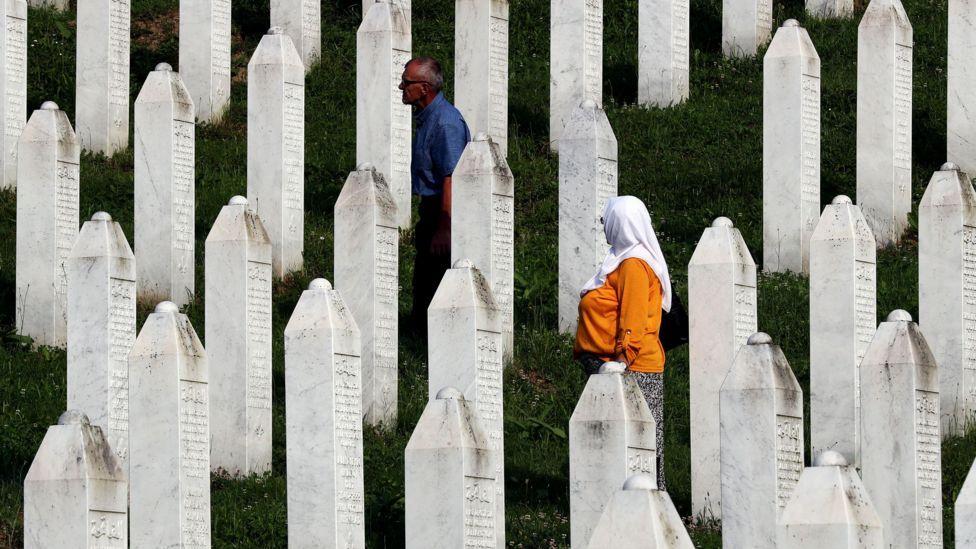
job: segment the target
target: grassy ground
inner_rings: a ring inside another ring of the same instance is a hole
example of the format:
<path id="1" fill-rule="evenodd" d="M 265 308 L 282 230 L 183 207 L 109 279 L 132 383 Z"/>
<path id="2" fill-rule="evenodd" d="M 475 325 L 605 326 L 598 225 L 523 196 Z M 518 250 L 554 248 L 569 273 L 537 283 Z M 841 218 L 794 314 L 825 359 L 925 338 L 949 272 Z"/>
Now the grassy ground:
<path id="1" fill-rule="evenodd" d="M 570 360 L 570 338 L 554 333 L 556 321 L 557 161 L 548 154 L 548 1 L 511 0 L 510 164 L 517 177 L 516 250 L 517 346 L 513 365 L 505 371 L 507 536 L 513 547 L 559 547 L 568 542 L 567 422 L 584 382 Z M 761 58 L 730 62 L 720 56 L 721 1 L 692 0 L 692 97 L 686 105 L 667 110 L 636 108 L 636 0 L 606 2 L 604 91 L 607 111 L 620 143 L 620 193 L 636 195 L 648 203 L 679 291 L 685 297 L 686 266 L 700 234 L 716 215 L 730 216 L 740 228 L 757 262 L 761 261 Z M 301 291 L 312 277 L 332 275 L 332 207 L 347 174 L 355 166 L 355 31 L 360 18 L 358 0 L 323 1 L 323 62 L 308 74 L 306 108 L 306 269 L 275 287 L 274 474 L 240 480 L 213 479 L 213 538 L 215 546 L 284 547 L 286 538 L 282 331 Z M 51 349 L 30 350 L 28 342 L 13 334 L 15 198 L 10 192 L 0 194 L 0 547 L 21 545 L 21 483 L 47 426 L 55 422 L 65 405 L 65 354 Z M 234 84 L 232 105 L 226 122 L 197 132 L 197 186 L 198 288 L 202 289 L 202 243 L 222 204 L 246 189 L 245 103 L 246 61 L 269 22 L 266 0 L 234 1 Z M 799 0 L 776 3 L 776 24 L 792 16 L 806 25 L 823 61 L 823 148 L 822 203 L 836 194 L 855 195 L 856 21 L 806 22 Z M 426 401 L 425 355 L 422 344 L 407 333 L 401 335 L 400 421 L 391 433 L 366 431 L 366 529 L 370 548 L 403 546 L 403 449 Z M 915 27 L 914 140 L 914 195 L 917 202 L 931 173 L 944 161 L 946 0 L 916 0 L 905 5 Z M 28 109 L 53 98 L 73 117 L 74 16 L 31 9 Z M 759 282 L 759 325 L 782 346 L 805 390 L 808 386 L 807 285 L 802 277 L 763 275 Z M 671 496 L 682 515 L 690 514 L 687 353 L 684 349 L 668 355 L 665 456 Z M 177 63 L 177 4 L 176 0 L 133 0 L 132 98 L 157 62 Z M 81 219 L 101 209 L 113 214 L 132 241 L 132 153 L 126 152 L 109 159 L 87 156 L 82 159 Z M 911 235 L 902 246 L 879 254 L 878 311 L 881 318 L 896 307 L 917 314 L 917 248 Z M 438 56 L 452 75 L 453 1 L 430 0 L 414 5 L 414 53 Z M 976 452 L 976 433 L 943 444 L 945 544 L 952 547 L 952 504 Z M 411 236 L 405 233 L 401 250 L 401 326 L 406 326 L 412 265 Z M 720 547 L 715 529 L 697 528 L 691 531 L 699 547 Z M 187 309 L 198 332 L 203 335 L 203 294 Z"/>

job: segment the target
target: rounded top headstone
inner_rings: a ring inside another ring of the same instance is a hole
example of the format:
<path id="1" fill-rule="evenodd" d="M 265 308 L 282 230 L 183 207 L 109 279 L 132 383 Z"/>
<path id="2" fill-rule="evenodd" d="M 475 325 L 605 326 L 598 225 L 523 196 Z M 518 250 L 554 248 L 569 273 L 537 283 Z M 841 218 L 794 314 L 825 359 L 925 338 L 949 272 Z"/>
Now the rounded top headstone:
<path id="1" fill-rule="evenodd" d="M 357 171 L 368 171 L 373 169 L 373 164 L 368 162 L 363 162 L 357 166 Z"/>
<path id="2" fill-rule="evenodd" d="M 453 268 L 457 269 L 462 268 L 473 268 L 474 264 L 470 259 L 465 258 L 457 260 L 453 265 Z"/>
<path id="3" fill-rule="evenodd" d="M 228 205 L 234 205 L 232 206 L 241 205 L 246 206 L 248 203 L 246 197 L 239 195 L 235 195 L 229 200 Z"/>
<path id="4" fill-rule="evenodd" d="M 278 26 L 274 26 L 270 28 L 269 29 L 266 34 L 269 35 L 280 35 L 284 34 L 284 31 L 282 27 Z"/>
<path id="5" fill-rule="evenodd" d="M 637 473 L 627 478 L 623 485 L 623 490 L 657 490 L 658 488 L 656 481 L 649 475 L 641 473 Z"/>
<path id="6" fill-rule="evenodd" d="M 586 99 L 581 102 L 580 107 L 587 110 L 591 110 L 596 108 L 597 107 L 596 102 L 592 99 Z"/>
<path id="7" fill-rule="evenodd" d="M 455 400 L 463 398 L 463 394 L 460 390 L 455 387 L 451 386 L 447 386 L 440 389 L 436 395 L 436 399 L 444 400 L 445 399 L 455 399 Z"/>
<path id="8" fill-rule="evenodd" d="M 158 303 L 154 311 L 156 313 L 175 313 L 179 311 L 178 306 L 174 303 L 170 301 L 163 301 Z"/>
<path id="9" fill-rule="evenodd" d="M 841 454 L 835 451 L 828 450 L 823 452 L 816 457 L 814 461 L 814 466 L 820 467 L 833 466 L 847 466 L 848 463 L 845 457 Z"/>
<path id="10" fill-rule="evenodd" d="M 799 27 L 799 22 L 795 19 L 788 19 L 783 23 L 782 27 Z"/>
<path id="11" fill-rule="evenodd" d="M 332 289 L 332 285 L 327 279 L 323 278 L 316 278 L 309 283 L 308 290 L 318 290 L 316 291 L 330 290 Z"/>
<path id="12" fill-rule="evenodd" d="M 897 309 L 890 312 L 886 319 L 887 322 L 911 322 L 912 318 L 910 314 L 906 311 L 901 309 Z"/>
<path id="13" fill-rule="evenodd" d="M 959 171 L 959 168 L 960 169 L 958 165 L 952 162 L 946 162 L 941 166 L 940 171 Z"/>
<path id="14" fill-rule="evenodd" d="M 59 110 L 59 106 L 53 101 L 44 101 L 40 107 L 40 110 Z"/>
<path id="15" fill-rule="evenodd" d="M 489 135 L 485 132 L 477 132 L 472 140 L 476 142 L 481 142 L 488 141 Z"/>
<path id="16" fill-rule="evenodd" d="M 756 332 L 749 337 L 747 341 L 747 345 L 757 345 L 772 344 L 772 340 L 771 336 L 764 332 Z"/>
<path id="17" fill-rule="evenodd" d="M 172 72 L 172 67 L 169 63 L 163 62 L 156 64 L 155 71 L 165 71 Z"/>
<path id="18" fill-rule="evenodd" d="M 112 221 L 111 215 L 103 211 L 99 211 L 92 215 L 91 220 L 94 221 Z"/>
<path id="19" fill-rule="evenodd" d="M 86 414 L 79 410 L 68 410 L 61 414 L 58 420 L 58 425 L 90 425 L 90 421 Z"/>
<path id="20" fill-rule="evenodd" d="M 844 195 L 838 195 L 830 202 L 834 205 L 845 204 L 852 204 L 852 200 L 848 196 Z"/>
<path id="21" fill-rule="evenodd" d="M 716 228 L 720 227 L 733 228 L 733 223 L 730 218 L 724 217 L 718 217 L 713 221 L 711 226 Z"/>

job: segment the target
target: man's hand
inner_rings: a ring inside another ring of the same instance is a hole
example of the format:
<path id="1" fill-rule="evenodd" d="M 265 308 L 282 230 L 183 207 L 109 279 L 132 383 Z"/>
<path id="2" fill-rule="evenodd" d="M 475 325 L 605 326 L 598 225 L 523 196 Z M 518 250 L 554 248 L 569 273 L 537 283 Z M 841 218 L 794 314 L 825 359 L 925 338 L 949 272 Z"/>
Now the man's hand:
<path id="1" fill-rule="evenodd" d="M 431 241 L 430 251 L 432 255 L 439 256 L 450 255 L 451 251 L 451 218 L 442 214 L 439 220 L 438 226 Z"/>

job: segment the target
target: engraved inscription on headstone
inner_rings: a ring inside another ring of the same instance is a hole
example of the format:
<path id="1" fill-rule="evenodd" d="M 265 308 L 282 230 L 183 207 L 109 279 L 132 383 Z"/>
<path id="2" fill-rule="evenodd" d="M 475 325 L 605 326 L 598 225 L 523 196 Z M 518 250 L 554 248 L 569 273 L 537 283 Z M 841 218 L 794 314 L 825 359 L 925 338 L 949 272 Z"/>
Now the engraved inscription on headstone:
<path id="1" fill-rule="evenodd" d="M 801 418 L 778 415 L 776 419 L 776 461 L 777 477 L 776 496 L 778 509 L 782 510 L 788 502 L 804 468 L 804 453 L 802 431 L 803 427 Z"/>
<path id="2" fill-rule="evenodd" d="M 507 154 L 509 21 L 509 0 L 455 0 L 455 102 L 473 134 L 485 132 L 500 146 L 503 155 Z"/>
<path id="3" fill-rule="evenodd" d="M 270 19 L 272 27 L 280 27 L 290 38 L 301 58 L 307 70 L 317 63 L 321 56 L 321 10 L 320 3 L 316 0 L 271 0 L 270 5 Z"/>
<path id="4" fill-rule="evenodd" d="M 231 68 L 231 0 L 197 0 L 180 3 L 179 32 L 179 67 L 181 75 L 194 103 L 196 116 L 202 122 L 218 122 L 222 117 L 230 100 Z"/>
<path id="5" fill-rule="evenodd" d="M 78 6 L 77 26 L 76 79 L 76 120 L 78 136 L 83 149 L 110 156 L 128 146 L 129 120 L 129 87 L 130 7 L 129 0 L 96 0 L 89 2 L 83 2 Z"/>
<path id="6" fill-rule="evenodd" d="M 668 107 L 684 102 L 689 97 L 690 0 L 639 0 L 638 5 L 638 103 L 643 106 Z"/>
<path id="7" fill-rule="evenodd" d="M 550 93 L 550 147 L 557 151 L 564 131 L 575 109 L 585 100 L 593 100 L 598 106 L 602 104 L 603 65 L 603 0 L 551 0 Z"/>
<path id="8" fill-rule="evenodd" d="M 12 0 L 4 3 L 4 9 L 1 13 L 3 20 L 2 35 L 0 39 L 3 49 L 2 56 L 4 63 L 0 78 L 0 120 L 3 124 L 0 134 L 0 188 L 15 188 L 17 179 L 17 143 L 26 121 L 26 110 L 27 4 L 26 0 Z"/>

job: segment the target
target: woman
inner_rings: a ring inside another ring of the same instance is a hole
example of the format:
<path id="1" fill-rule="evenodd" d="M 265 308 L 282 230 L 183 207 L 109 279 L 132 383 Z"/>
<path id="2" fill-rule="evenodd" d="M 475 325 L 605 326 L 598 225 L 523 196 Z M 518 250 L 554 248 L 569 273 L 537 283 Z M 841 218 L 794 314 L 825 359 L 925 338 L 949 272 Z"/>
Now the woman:
<path id="1" fill-rule="evenodd" d="M 588 374 L 596 373 L 604 363 L 618 362 L 631 372 L 639 385 L 656 422 L 657 472 L 659 489 L 665 490 L 663 471 L 663 406 L 664 402 L 663 371 L 665 356 L 659 337 L 662 310 L 670 311 L 672 291 L 667 265 L 652 226 L 650 216 L 643 202 L 630 195 L 610 199 L 604 209 L 604 231 L 611 248 L 595 276 L 582 288 L 574 355 Z"/>

